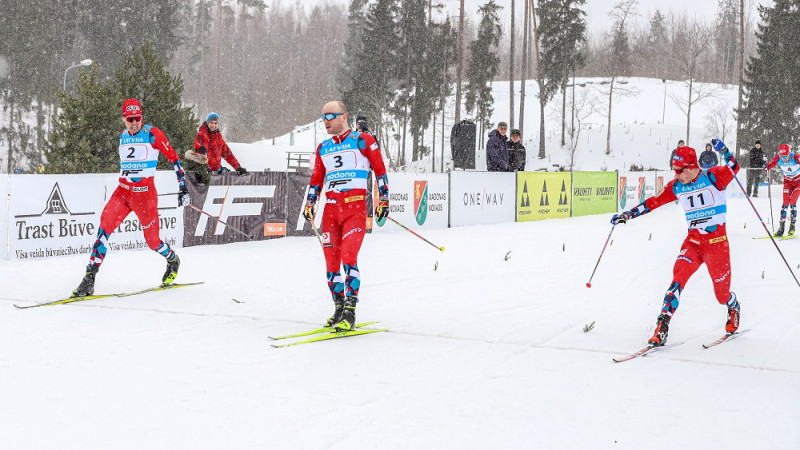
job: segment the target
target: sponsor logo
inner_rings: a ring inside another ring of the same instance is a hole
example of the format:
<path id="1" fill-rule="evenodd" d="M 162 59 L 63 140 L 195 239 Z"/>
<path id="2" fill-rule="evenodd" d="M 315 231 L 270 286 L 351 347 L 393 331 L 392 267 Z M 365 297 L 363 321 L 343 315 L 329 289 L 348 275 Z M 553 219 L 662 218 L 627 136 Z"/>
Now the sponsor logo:
<path id="1" fill-rule="evenodd" d="M 484 190 L 483 192 L 464 193 L 463 198 L 463 202 L 464 206 L 480 206 L 482 210 L 484 206 L 503 206 L 504 194 L 495 192 L 488 192 Z"/>
<path id="2" fill-rule="evenodd" d="M 148 163 L 144 162 L 121 162 L 120 166 L 122 170 L 140 170 L 145 169 L 148 167 Z"/>
<path id="3" fill-rule="evenodd" d="M 682 255 L 677 257 L 677 260 L 683 260 L 689 263 L 690 264 L 694 263 L 693 262 L 691 259 L 685 256 Z"/>
<path id="4" fill-rule="evenodd" d="M 528 191 L 527 182 L 528 181 L 524 181 L 521 195 L 519 205 L 520 208 L 529 208 L 530 206 L 530 196 Z M 524 211 L 524 213 L 530 213 L 530 211 Z"/>
<path id="5" fill-rule="evenodd" d="M 260 216 L 267 199 L 273 198 L 276 190 L 276 185 L 256 185 L 234 186 L 221 185 L 217 186 L 209 186 L 202 209 L 210 215 L 220 219 L 215 223 L 213 235 L 223 235 L 226 227 L 222 222 L 228 222 L 230 218 L 252 216 Z M 203 236 L 209 220 L 208 215 L 200 214 L 193 236 Z"/>
<path id="6" fill-rule="evenodd" d="M 696 212 L 686 214 L 687 219 L 694 219 L 712 216 L 717 213 L 716 209 L 709 209 L 705 210 L 701 210 Z"/>
<path id="7" fill-rule="evenodd" d="M 546 181 L 543 181 L 542 192 L 539 205 L 541 207 L 545 206 L 549 206 L 549 197 L 547 193 L 547 188 Z"/>
<path id="8" fill-rule="evenodd" d="M 141 227 L 143 230 L 148 229 L 154 224 L 156 223 L 156 219 L 154 219 L 146 225 L 142 225 Z"/>
<path id="9" fill-rule="evenodd" d="M 723 235 L 725 236 L 722 236 L 715 238 L 709 240 L 709 244 L 715 244 L 713 243 L 723 242 L 727 240 L 727 236 Z"/>
<path id="10" fill-rule="evenodd" d="M 149 186 L 134 186 L 132 189 L 133 192 L 148 192 L 149 190 Z"/>
<path id="11" fill-rule="evenodd" d="M 645 177 L 639 177 L 638 180 L 638 195 L 639 201 L 640 203 L 644 201 L 645 199 Z"/>
<path id="12" fill-rule="evenodd" d="M 352 229 L 347 232 L 342 236 L 342 240 L 343 240 L 356 233 L 359 233 L 363 231 L 364 230 L 360 227 L 355 227 L 357 228 Z"/>
<path id="13" fill-rule="evenodd" d="M 689 226 L 692 228 L 696 227 L 705 223 L 711 220 L 711 217 L 706 217 L 708 218 L 696 219 L 691 221 Z"/>
<path id="14" fill-rule="evenodd" d="M 723 276 L 719 278 L 715 278 L 714 281 L 715 283 L 719 283 L 724 281 L 728 278 L 730 274 L 730 270 L 728 270 Z"/>
<path id="15" fill-rule="evenodd" d="M 346 197 L 344 201 L 346 202 L 344 203 L 349 203 L 351 202 L 364 200 L 364 195 L 355 195 L 357 196 Z"/>
<path id="16" fill-rule="evenodd" d="M 348 184 L 351 180 L 352 179 L 348 179 L 346 180 L 335 180 L 330 182 L 328 186 L 329 191 L 330 190 L 334 190 L 338 185 L 344 185 Z"/>
<path id="17" fill-rule="evenodd" d="M 428 193 L 428 181 L 414 181 L 414 207 L 415 219 L 418 225 L 423 225 L 427 217 Z"/>
<path id="18" fill-rule="evenodd" d="M 16 239 L 20 241 L 94 235 L 96 228 L 91 218 L 83 221 L 82 216 L 93 216 L 95 212 L 85 212 L 75 213 L 71 212 L 67 205 L 58 183 L 55 183 L 45 203 L 44 209 L 40 213 L 15 215 Z M 54 220 L 45 216 L 59 215 L 67 217 Z"/>
<path id="19" fill-rule="evenodd" d="M 678 254 L 682 255 L 686 255 L 685 254 L 687 251 L 687 249 L 681 249 L 680 253 Z"/>
<path id="20" fill-rule="evenodd" d="M 321 235 L 323 244 L 330 244 L 330 233 L 328 232 L 323 232 Z"/>
<path id="21" fill-rule="evenodd" d="M 627 200 L 626 194 L 627 184 L 627 177 L 619 177 L 619 204 L 621 209 L 625 209 L 626 204 Z"/>
<path id="22" fill-rule="evenodd" d="M 263 236 L 286 236 L 286 226 L 285 222 L 279 222 L 277 223 L 264 223 Z"/>
<path id="23" fill-rule="evenodd" d="M 348 179 L 357 177 L 357 173 L 353 171 L 338 171 L 328 174 L 327 178 L 326 179 L 330 180 L 343 179 L 347 178 Z"/>
<path id="24" fill-rule="evenodd" d="M 596 190 L 595 195 L 598 196 L 609 196 L 614 195 L 614 191 L 615 187 L 611 186 L 607 186 L 603 187 L 597 187 Z"/>

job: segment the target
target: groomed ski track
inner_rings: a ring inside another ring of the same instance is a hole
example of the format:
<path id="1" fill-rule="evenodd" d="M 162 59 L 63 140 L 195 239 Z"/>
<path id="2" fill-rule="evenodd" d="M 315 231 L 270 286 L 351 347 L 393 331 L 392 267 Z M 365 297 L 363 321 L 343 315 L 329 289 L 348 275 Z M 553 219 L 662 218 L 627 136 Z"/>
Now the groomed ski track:
<path id="1" fill-rule="evenodd" d="M 206 281 L 200 287 L 25 310 L 10 306 L 21 301 L 38 302 L 70 292 L 81 278 L 85 256 L 0 262 L 4 285 L 0 308 L 0 379 L 4 392 L 0 418 L 0 439 L 16 448 L 389 448 L 794 448 L 800 441 L 796 420 L 800 415 L 800 353 L 793 339 L 800 330 L 800 291 L 770 241 L 750 239 L 764 232 L 745 199 L 729 199 L 728 228 L 733 264 L 733 288 L 742 303 L 742 326 L 753 330 L 738 339 L 707 350 L 700 348 L 723 333 L 724 309 L 712 297 L 711 281 L 703 266 L 688 284 L 671 327 L 669 339 L 686 344 L 618 365 L 610 360 L 641 348 L 651 333 L 686 228 L 681 210 L 673 204 L 616 228 L 589 290 L 585 286 L 609 229 L 608 215 L 426 231 L 424 237 L 448 249 L 442 254 L 404 231 L 366 236 L 358 264 L 363 277 L 357 320 L 378 320 L 388 332 L 283 349 L 270 348 L 268 335 L 288 334 L 319 325 L 330 313 L 321 252 L 314 237 L 178 249 L 183 264 L 177 282 Z M 121 292 L 147 286 L 163 274 L 163 258 L 150 251 L 110 252 L 97 278 L 97 292 Z M 800 261 L 800 240 L 778 243 L 795 272 Z M 753 199 L 763 215 L 768 215 L 767 199 Z M 594 329 L 584 334 L 582 325 L 596 320 Z"/>

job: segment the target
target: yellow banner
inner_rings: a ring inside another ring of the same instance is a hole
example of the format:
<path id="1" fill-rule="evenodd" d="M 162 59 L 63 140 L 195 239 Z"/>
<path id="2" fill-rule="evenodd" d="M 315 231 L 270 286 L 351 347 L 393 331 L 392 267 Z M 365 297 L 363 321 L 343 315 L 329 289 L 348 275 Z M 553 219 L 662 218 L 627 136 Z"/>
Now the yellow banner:
<path id="1" fill-rule="evenodd" d="M 516 213 L 518 222 L 538 220 L 549 218 L 569 218 L 571 213 L 571 177 L 569 172 L 517 172 L 517 186 Z"/>

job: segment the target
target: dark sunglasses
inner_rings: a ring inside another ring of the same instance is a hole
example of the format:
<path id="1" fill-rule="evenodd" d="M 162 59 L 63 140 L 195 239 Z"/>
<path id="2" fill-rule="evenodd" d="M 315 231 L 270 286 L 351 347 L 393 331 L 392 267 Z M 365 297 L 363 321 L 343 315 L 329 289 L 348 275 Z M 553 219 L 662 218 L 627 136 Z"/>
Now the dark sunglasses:
<path id="1" fill-rule="evenodd" d="M 684 168 L 678 169 L 673 169 L 676 175 L 680 175 L 681 174 L 686 170 L 689 168 L 685 167 Z"/>
<path id="2" fill-rule="evenodd" d="M 323 120 L 328 120 L 328 121 L 332 120 L 338 116 L 340 116 L 344 114 L 342 113 L 323 113 L 321 117 L 322 117 Z"/>
<path id="3" fill-rule="evenodd" d="M 125 120 L 130 123 L 142 122 L 142 116 L 133 116 L 131 117 L 127 117 Z"/>

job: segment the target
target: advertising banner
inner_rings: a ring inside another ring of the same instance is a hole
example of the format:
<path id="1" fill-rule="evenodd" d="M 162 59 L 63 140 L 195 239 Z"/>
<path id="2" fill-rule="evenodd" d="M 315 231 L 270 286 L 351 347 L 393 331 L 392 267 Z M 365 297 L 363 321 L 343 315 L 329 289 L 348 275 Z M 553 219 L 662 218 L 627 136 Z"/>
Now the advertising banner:
<path id="1" fill-rule="evenodd" d="M 187 246 L 247 241 L 251 239 L 260 240 L 285 236 L 287 217 L 286 203 L 287 195 L 286 172 L 273 172 L 257 173 L 242 175 L 231 173 L 221 176 L 212 176 L 209 185 L 199 184 L 187 178 L 192 205 L 202 210 L 206 215 L 188 206 L 184 211 L 184 220 L 185 228 L 183 245 Z"/>
<path id="2" fill-rule="evenodd" d="M 508 222 L 513 222 L 515 217 L 515 174 L 500 172 L 465 172 L 455 171 L 450 174 L 450 226 L 459 226 L 481 224 L 490 224 Z"/>
<path id="3" fill-rule="evenodd" d="M 516 185 L 517 185 L 516 212 L 517 221 L 531 221 L 549 218 L 565 218 L 570 217 L 571 207 L 571 178 L 569 172 L 517 172 Z"/>
<path id="4" fill-rule="evenodd" d="M 572 172 L 572 215 L 577 216 L 606 213 L 612 213 L 617 211 L 617 173 L 604 171 L 602 172 Z"/>
<path id="5" fill-rule="evenodd" d="M 97 234 L 102 210 L 119 182 L 117 174 L 82 174 L 78 175 L 12 175 L 9 190 L 9 258 L 25 259 L 90 253 Z M 181 247 L 183 229 L 182 212 L 176 206 L 177 198 L 159 197 L 159 226 L 161 239 L 173 246 Z M 131 214 L 111 233 L 108 246 L 110 251 L 123 250 L 149 249 L 144 239 L 141 226 L 135 214 Z M 176 183 L 173 171 L 156 172 L 156 186 L 167 192 L 176 192 Z"/>
<path id="6" fill-rule="evenodd" d="M 390 216 L 407 227 L 413 229 L 447 228 L 449 211 L 448 174 L 410 173 L 388 173 L 390 196 Z M 379 222 L 373 227 L 373 231 L 395 231 L 400 228 L 386 219 L 383 223 Z M 377 187 L 376 187 L 373 195 L 377 195 Z"/>
<path id="7" fill-rule="evenodd" d="M 6 174 L 4 175 L 0 175 L 0 258 L 9 259 L 8 246 L 9 224 L 10 220 L 9 215 L 9 197 L 8 195 L 11 175 Z"/>
<path id="8" fill-rule="evenodd" d="M 654 171 L 646 171 L 632 172 L 628 171 L 619 173 L 619 187 L 618 192 L 619 210 L 627 210 L 637 205 L 649 197 L 656 195 L 656 192 L 660 192 L 665 184 L 673 178 L 664 178 L 664 172 L 658 173 Z M 658 182 L 664 183 L 659 187 Z"/>

